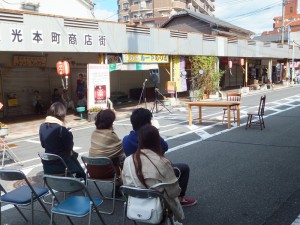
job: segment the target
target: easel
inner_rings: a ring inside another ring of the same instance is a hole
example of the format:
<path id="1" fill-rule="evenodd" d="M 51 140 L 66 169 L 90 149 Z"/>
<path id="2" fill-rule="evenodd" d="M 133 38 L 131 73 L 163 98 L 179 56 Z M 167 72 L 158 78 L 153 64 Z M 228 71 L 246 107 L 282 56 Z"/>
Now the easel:
<path id="1" fill-rule="evenodd" d="M 2 149 L 1 148 L 2 152 L 2 168 L 1 166 L 2 170 L 4 167 L 4 165 L 5 155 L 8 156 L 6 157 L 12 160 L 16 163 L 17 163 L 21 166 L 23 166 L 23 163 L 21 161 L 10 148 L 6 141 L 5 140 L 5 136 L 0 136 L 0 145 Z"/>

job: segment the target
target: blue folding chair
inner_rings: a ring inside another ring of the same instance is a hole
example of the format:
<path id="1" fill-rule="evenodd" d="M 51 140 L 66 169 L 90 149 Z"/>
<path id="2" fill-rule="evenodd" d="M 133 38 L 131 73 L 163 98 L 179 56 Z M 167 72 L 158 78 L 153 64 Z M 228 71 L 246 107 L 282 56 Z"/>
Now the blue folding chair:
<path id="1" fill-rule="evenodd" d="M 99 193 L 103 199 L 108 199 L 112 200 L 112 206 L 111 210 L 107 211 L 100 211 L 101 213 L 110 215 L 114 213 L 115 207 L 115 201 L 117 200 L 115 194 L 116 186 L 117 182 L 121 179 L 117 174 L 117 171 L 111 159 L 107 157 L 94 157 L 82 156 L 81 158 L 86 168 L 86 186 L 88 186 L 89 181 L 94 183 L 95 186 Z M 110 166 L 111 170 L 115 172 L 112 173 L 114 174 L 112 178 L 104 179 L 100 179 L 92 178 L 89 173 L 88 166 L 88 165 L 97 166 Z M 101 191 L 97 183 L 101 183 L 100 182 L 104 183 L 108 183 L 112 184 L 112 198 L 105 196 Z"/>
<path id="2" fill-rule="evenodd" d="M 24 180 L 26 184 L 20 187 L 16 188 L 9 192 L 4 189 L 2 185 L 0 185 L 0 189 L 4 194 L 0 196 L 0 208 L 2 203 L 13 204 L 17 210 L 22 216 L 27 223 L 28 221 L 27 219 L 18 206 L 27 206 L 31 204 L 31 224 L 34 225 L 34 202 L 37 201 L 39 202 L 43 209 L 47 214 L 50 218 L 50 214 L 47 210 L 41 199 L 44 196 L 48 193 L 48 188 L 39 187 L 31 185 L 26 176 L 22 171 L 18 170 L 0 170 L 0 180 L 11 181 Z M 0 211 L 0 225 L 1 223 L 1 209 Z"/>
<path id="3" fill-rule="evenodd" d="M 71 224 L 73 223 L 70 217 L 84 217 L 89 215 L 89 225 L 91 224 L 91 218 L 93 209 L 94 210 L 103 224 L 106 225 L 97 207 L 102 204 L 103 200 L 99 198 L 93 198 L 86 187 L 84 183 L 82 183 L 79 179 L 71 177 L 63 177 L 47 175 L 44 175 L 44 180 L 45 184 L 49 189 L 53 196 L 52 199 L 51 220 L 50 223 L 52 225 L 54 218 L 54 214 L 66 215 Z M 61 201 L 58 199 L 57 194 L 61 192 L 64 193 L 73 193 Z M 78 195 L 74 195 L 73 196 L 74 192 L 83 192 L 84 194 Z"/>

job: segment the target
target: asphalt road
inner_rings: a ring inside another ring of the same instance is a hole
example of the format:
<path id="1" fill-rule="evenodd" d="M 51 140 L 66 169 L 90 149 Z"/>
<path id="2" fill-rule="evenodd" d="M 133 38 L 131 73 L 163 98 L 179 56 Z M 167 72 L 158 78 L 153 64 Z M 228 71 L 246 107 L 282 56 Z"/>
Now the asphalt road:
<path id="1" fill-rule="evenodd" d="M 227 130 L 227 124 L 207 122 L 200 124 L 194 123 L 193 127 L 187 125 L 187 113 L 186 108 L 179 108 L 172 110 L 172 114 L 164 110 L 154 115 L 159 122 L 161 135 L 168 141 L 169 151 L 166 156 L 174 162 L 184 162 L 190 165 L 191 171 L 187 195 L 197 198 L 198 205 L 184 209 L 186 217 L 184 224 L 195 225 L 291 225 L 300 213 L 300 185 L 299 181 L 300 167 L 300 145 L 299 141 L 300 127 L 300 87 L 291 87 L 286 89 L 267 92 L 265 119 L 266 128 L 261 131 L 259 127 L 245 129 L 246 112 L 256 110 L 261 95 L 242 96 L 241 127 L 234 126 Z M 42 167 L 36 153 L 43 150 L 40 146 L 38 136 L 15 143 L 19 146 L 13 149 L 25 165 L 21 167 L 17 164 L 6 163 L 6 168 L 20 168 L 30 177 L 39 182 L 42 175 Z M 95 126 L 77 128 L 73 130 L 76 151 L 83 155 L 88 151 L 90 144 L 90 136 Z M 2 213 L 2 224 L 26 224 L 18 213 L 11 206 L 1 207 Z M 116 121 L 114 127 L 120 139 L 131 130 L 130 120 L 126 119 Z M 108 224 L 122 224 L 122 203 L 118 201 L 115 215 L 103 217 Z M 218 108 L 206 108 L 203 116 L 221 118 L 223 110 Z M 37 212 L 36 217 L 36 224 L 49 223 L 49 219 L 43 212 Z M 57 224 L 66 224 L 69 222 L 63 217 L 57 217 Z M 76 219 L 76 224 L 86 224 L 87 218 L 83 219 Z M 92 224 L 100 224 L 98 218 L 94 215 Z M 102 189 L 109 195 L 111 188 L 106 186 Z M 12 184 L 2 183 L 5 187 L 11 188 Z M 196 108 L 192 112 L 197 115 Z M 25 211 L 27 216 L 29 217 L 29 211 Z M 106 202 L 105 208 L 111 202 Z M 94 188 L 90 187 L 93 193 Z"/>

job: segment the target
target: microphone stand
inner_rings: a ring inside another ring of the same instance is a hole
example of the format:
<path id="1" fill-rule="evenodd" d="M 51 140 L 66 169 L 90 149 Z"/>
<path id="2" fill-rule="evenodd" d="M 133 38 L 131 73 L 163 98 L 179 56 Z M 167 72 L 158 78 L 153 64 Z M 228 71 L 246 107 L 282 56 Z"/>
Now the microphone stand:
<path id="1" fill-rule="evenodd" d="M 158 99 L 159 95 L 163 97 L 164 97 L 163 95 L 156 86 L 155 84 L 155 99 L 154 104 L 151 110 L 151 113 L 153 113 L 154 109 L 156 109 L 156 113 L 158 113 L 160 111 L 164 108 L 170 113 L 172 114 L 170 110 L 166 107 L 165 106 L 159 99 L 159 97 Z M 160 104 L 163 108 L 160 110 L 158 110 L 158 104 Z"/>
<path id="2" fill-rule="evenodd" d="M 146 110 L 147 108 L 146 93 L 145 89 L 147 78 L 143 83 L 143 85 L 139 100 L 137 107 L 138 106 L 141 104 L 141 100 L 143 96 L 144 98 L 144 102 Z"/>

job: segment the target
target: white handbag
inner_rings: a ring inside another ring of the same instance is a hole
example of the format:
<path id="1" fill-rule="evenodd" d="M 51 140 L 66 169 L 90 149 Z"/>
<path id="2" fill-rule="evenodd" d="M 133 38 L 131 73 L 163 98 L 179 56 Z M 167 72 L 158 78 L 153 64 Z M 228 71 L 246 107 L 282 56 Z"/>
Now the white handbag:
<path id="1" fill-rule="evenodd" d="M 161 202 L 159 197 L 155 198 L 139 198 L 131 196 L 128 197 L 127 206 L 127 217 L 130 219 L 150 224 L 158 224 L 162 221 L 163 217 L 163 210 Z M 132 174 L 131 167 L 131 161 L 129 164 L 129 172 L 132 179 L 136 187 L 138 186 L 136 183 Z M 132 158 L 131 156 L 131 160 L 133 161 Z"/>
<path id="2" fill-rule="evenodd" d="M 127 211 L 127 217 L 130 219 L 150 224 L 157 224 L 161 222 L 163 218 L 163 211 L 161 203 L 159 198 L 138 198 L 130 196 L 129 196 L 128 200 Z"/>

